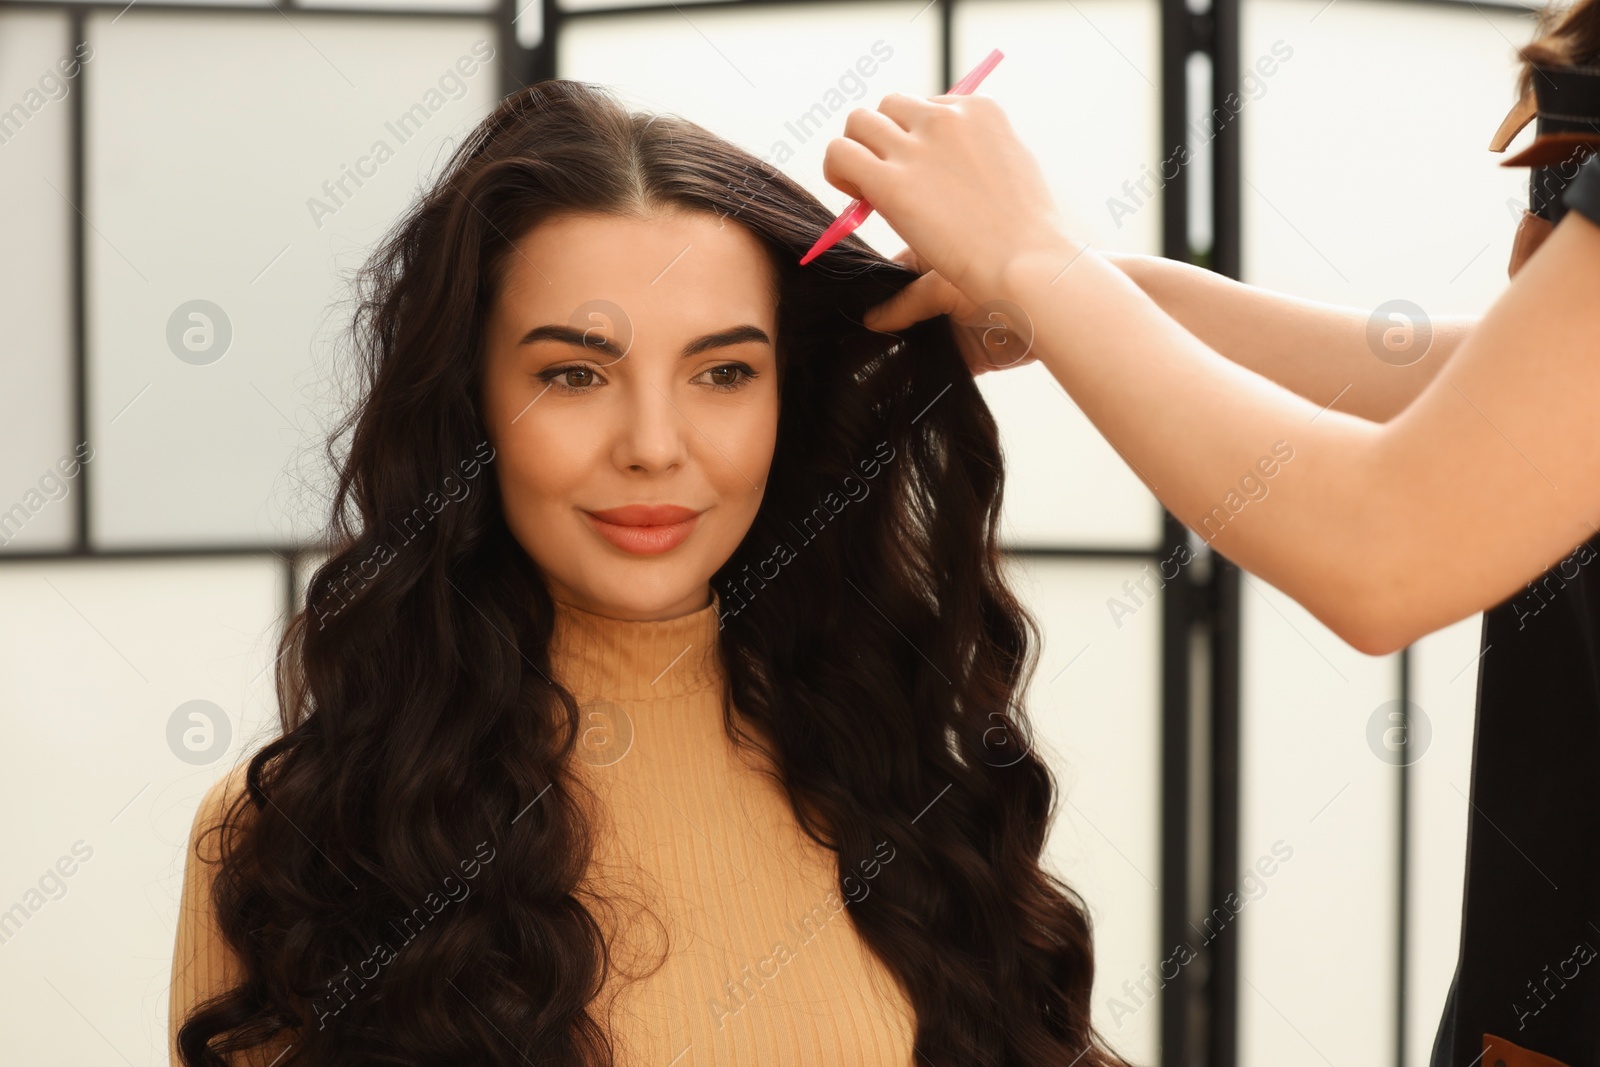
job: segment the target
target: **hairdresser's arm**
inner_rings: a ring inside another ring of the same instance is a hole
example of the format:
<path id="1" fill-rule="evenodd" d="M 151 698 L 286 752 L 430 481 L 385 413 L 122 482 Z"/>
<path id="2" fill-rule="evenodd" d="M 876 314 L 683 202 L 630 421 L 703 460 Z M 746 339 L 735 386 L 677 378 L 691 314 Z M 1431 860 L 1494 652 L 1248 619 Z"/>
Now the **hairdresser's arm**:
<path id="1" fill-rule="evenodd" d="M 1293 297 L 1232 280 L 1200 267 L 1164 258 L 1130 253 L 1100 253 L 1137 283 L 1166 313 L 1216 351 L 1313 402 L 1375 421 L 1386 421 L 1405 408 L 1432 379 L 1476 320 L 1463 317 L 1432 322 L 1432 338 L 1422 357 L 1402 366 L 1379 358 L 1367 340 L 1368 312 Z M 985 342 L 1001 340 L 987 329 L 994 321 L 980 314 L 977 306 L 908 247 L 893 258 L 924 274 L 867 315 L 863 325 L 888 332 L 942 313 L 955 323 L 979 323 L 977 330 L 955 334 L 974 373 L 991 371 L 1008 350 L 998 345 L 988 350 Z"/>
<path id="2" fill-rule="evenodd" d="M 1035 322 L 1038 357 L 1175 515 L 1212 540 L 1217 550 L 1287 592 L 1354 647 L 1375 654 L 1393 651 L 1446 624 L 1498 603 L 1595 533 L 1600 522 L 1600 441 L 1594 431 L 1594 408 L 1600 397 L 1600 305 L 1600 228 L 1571 212 L 1410 407 L 1383 425 L 1320 408 L 1225 359 L 1168 316 L 1121 272 L 1090 251 L 1053 284 L 1052 280 L 1081 247 L 1071 242 L 1022 254 L 1001 270 L 996 291 L 1028 310 Z M 1214 511 L 1231 492 L 1239 502 L 1245 474 L 1271 494 L 1232 513 Z M 1255 467 L 1277 441 L 1287 442 L 1295 456 L 1265 480 Z"/>
<path id="3" fill-rule="evenodd" d="M 1197 531 L 1228 498 L 1280 440 L 1295 451 L 1267 483 L 1271 494 L 1223 516 L 1215 548 L 1292 596 L 1355 648 L 1375 654 L 1396 650 L 1426 633 L 1500 602 L 1595 532 L 1600 518 L 1600 439 L 1592 428 L 1600 387 L 1600 302 L 1600 229 L 1574 211 L 1567 216 L 1414 402 L 1386 424 L 1367 421 L 1305 400 L 1225 357 L 1186 330 L 1119 269 L 1065 233 L 1034 158 L 1016 139 L 996 102 L 978 96 L 923 99 L 893 94 L 879 112 L 853 111 L 844 136 L 829 145 L 824 172 L 840 189 L 868 197 L 893 227 L 972 301 L 1012 300 L 1033 319 L 1037 356 L 1170 510 Z"/>
<path id="4" fill-rule="evenodd" d="M 1242 283 L 1201 267 L 1161 257 L 1124 253 L 1102 253 L 1182 326 L 1219 353 L 1317 404 L 1376 421 L 1386 421 L 1404 409 L 1433 379 L 1476 320 L 1467 316 L 1432 320 L 1432 340 L 1421 358 L 1404 366 L 1379 358 L 1367 342 L 1368 311 L 1307 300 Z"/>

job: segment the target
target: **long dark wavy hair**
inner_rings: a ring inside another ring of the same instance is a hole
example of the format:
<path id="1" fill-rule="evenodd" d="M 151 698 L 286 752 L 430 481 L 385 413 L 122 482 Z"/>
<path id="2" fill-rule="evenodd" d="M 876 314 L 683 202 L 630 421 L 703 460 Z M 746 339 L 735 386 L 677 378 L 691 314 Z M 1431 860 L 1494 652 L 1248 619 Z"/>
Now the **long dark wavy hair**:
<path id="1" fill-rule="evenodd" d="M 889 336 L 862 327 L 863 313 L 916 278 L 852 235 L 803 269 L 796 264 L 833 214 L 784 174 L 688 120 L 630 112 L 599 85 L 552 79 L 512 94 L 472 132 L 360 273 L 355 325 L 363 395 L 328 443 L 339 469 L 327 557 L 283 640 L 277 675 L 283 734 L 249 759 L 246 786 L 223 814 L 214 919 L 244 968 L 240 983 L 189 1013 L 176 1040 L 187 1067 L 224 1064 L 222 1055 L 292 1038 L 279 1066 L 368 1064 L 589 1065 L 613 1061 L 606 1031 L 589 1010 L 610 965 L 599 925 L 575 895 L 593 842 L 571 761 L 581 728 L 574 696 L 549 679 L 553 605 L 538 569 L 508 531 L 494 478 L 431 514 L 410 543 L 387 548 L 431 493 L 437 500 L 472 458 L 493 462 L 479 403 L 484 323 L 513 241 L 556 212 L 640 215 L 663 209 L 714 213 L 745 227 L 769 250 L 778 280 L 779 428 L 769 482 L 749 535 L 712 580 L 729 610 L 721 634 L 729 737 L 766 751 L 803 830 L 838 855 L 842 879 L 886 840 L 895 850 L 866 897 L 847 904 L 856 930 L 910 994 L 919 1062 L 944 1067 L 1122 1064 L 1091 1027 L 1092 935 L 1084 903 L 1039 863 L 1058 794 L 1019 703 L 1037 661 L 1038 629 L 1005 582 L 997 533 L 1004 478 L 996 426 L 943 318 Z M 466 863 L 483 856 L 467 895 L 356 986 L 348 970 Z M 836 508 L 870 459 L 882 462 L 868 493 Z M 801 547 L 795 529 L 824 506 L 827 528 Z M 778 574 L 754 586 L 780 543 L 794 550 Z M 353 992 L 337 1013 L 324 1013 L 331 987 Z"/>

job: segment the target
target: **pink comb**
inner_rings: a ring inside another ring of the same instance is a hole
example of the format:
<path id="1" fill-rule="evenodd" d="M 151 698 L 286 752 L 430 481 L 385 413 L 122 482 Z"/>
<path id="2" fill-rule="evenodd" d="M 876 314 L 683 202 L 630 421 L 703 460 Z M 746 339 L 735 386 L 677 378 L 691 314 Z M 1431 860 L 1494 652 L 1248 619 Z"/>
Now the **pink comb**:
<path id="1" fill-rule="evenodd" d="M 857 198 L 831 223 L 818 240 L 800 261 L 800 265 L 805 265 L 859 227 L 874 210 L 870 202 L 862 198 Z M 998 49 L 994 49 L 970 72 L 944 95 L 970 95 L 1003 57 L 1003 53 Z"/>

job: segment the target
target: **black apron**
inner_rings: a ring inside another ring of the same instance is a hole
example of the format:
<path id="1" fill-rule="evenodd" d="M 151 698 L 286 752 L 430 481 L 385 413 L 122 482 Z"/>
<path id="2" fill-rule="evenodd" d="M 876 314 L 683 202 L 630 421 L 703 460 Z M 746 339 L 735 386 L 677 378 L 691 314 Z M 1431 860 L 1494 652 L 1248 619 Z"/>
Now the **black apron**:
<path id="1" fill-rule="evenodd" d="M 1460 955 L 1432 1056 L 1432 1067 L 1494 1067 L 1495 1055 L 1484 1057 L 1484 1034 L 1491 1034 L 1572 1067 L 1600 1067 L 1600 538 L 1586 542 L 1519 593 L 1485 613 L 1480 647 Z"/>

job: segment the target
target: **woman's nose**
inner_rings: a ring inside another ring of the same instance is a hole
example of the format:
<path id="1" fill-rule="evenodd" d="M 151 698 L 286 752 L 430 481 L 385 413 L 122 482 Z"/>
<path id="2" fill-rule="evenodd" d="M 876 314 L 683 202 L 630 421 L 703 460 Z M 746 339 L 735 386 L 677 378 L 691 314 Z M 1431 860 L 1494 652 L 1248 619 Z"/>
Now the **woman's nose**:
<path id="1" fill-rule="evenodd" d="M 670 393 L 671 382 L 658 382 L 652 375 L 638 375 L 627 390 L 627 397 L 617 434 L 615 461 L 618 468 L 651 471 L 670 469 L 685 462 L 689 453 L 689 437 L 698 431 Z M 644 367 L 642 359 L 635 368 Z"/>

